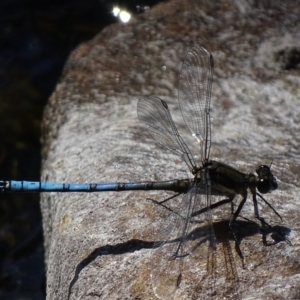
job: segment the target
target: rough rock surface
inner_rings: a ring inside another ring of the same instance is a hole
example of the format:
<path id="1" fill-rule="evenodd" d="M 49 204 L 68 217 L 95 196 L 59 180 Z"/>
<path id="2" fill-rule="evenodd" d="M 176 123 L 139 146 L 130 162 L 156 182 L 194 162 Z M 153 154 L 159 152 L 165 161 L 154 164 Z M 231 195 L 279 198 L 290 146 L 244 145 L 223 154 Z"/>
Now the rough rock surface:
<path id="1" fill-rule="evenodd" d="M 186 167 L 179 158 L 161 148 L 147 133 L 137 119 L 136 104 L 139 98 L 150 95 L 159 96 L 169 103 L 176 123 L 182 126 L 177 99 L 179 74 L 186 51 L 196 42 L 208 49 L 214 55 L 215 71 L 211 105 L 212 129 L 212 143 L 211 158 L 226 162 L 244 171 L 253 172 L 259 164 L 272 164 L 272 171 L 278 177 L 279 189 L 265 197 L 282 216 L 282 223 L 269 207 L 260 202 L 260 214 L 292 241 L 292 247 L 271 232 L 266 237 L 273 245 L 263 246 L 260 226 L 243 219 L 236 223 L 236 230 L 242 238 L 240 246 L 245 258 L 244 268 L 236 253 L 232 238 L 222 239 L 222 226 L 216 226 L 215 231 L 219 241 L 216 251 L 216 293 L 208 298 L 205 284 L 200 280 L 206 271 L 205 263 L 200 271 L 194 266 L 186 266 L 193 276 L 183 276 L 180 287 L 172 297 L 178 299 L 300 299 L 299 230 L 300 126 L 299 81 L 300 45 L 300 7 L 298 1 L 189 1 L 177 0 L 162 3 L 145 13 L 134 18 L 127 24 L 115 24 L 105 29 L 94 39 L 79 46 L 70 57 L 60 81 L 45 110 L 43 138 L 44 156 L 42 179 L 52 181 L 77 182 L 164 180 L 187 177 Z M 164 212 L 146 198 L 163 199 L 172 193 L 143 191 L 139 192 L 75 193 L 61 193 L 43 194 L 41 204 L 43 213 L 47 270 L 47 299 L 156 299 L 149 277 L 151 266 L 157 257 L 153 248 L 154 233 L 164 225 Z M 253 205 L 250 197 L 241 215 L 253 221 Z M 225 208 L 221 208 L 213 214 L 216 221 L 224 219 Z M 222 287 L 232 284 L 235 291 L 228 296 Z M 191 146 L 195 142 L 187 137 L 187 143 Z"/>

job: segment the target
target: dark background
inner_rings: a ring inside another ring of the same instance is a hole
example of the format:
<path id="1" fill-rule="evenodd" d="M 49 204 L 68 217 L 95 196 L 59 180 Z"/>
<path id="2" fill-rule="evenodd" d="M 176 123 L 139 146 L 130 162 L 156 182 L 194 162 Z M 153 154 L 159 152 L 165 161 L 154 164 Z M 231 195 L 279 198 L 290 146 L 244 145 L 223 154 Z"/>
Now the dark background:
<path id="1" fill-rule="evenodd" d="M 1 0 L 0 5 L 0 153 L 0 180 L 8 179 L 39 180 L 41 159 L 40 152 L 40 127 L 43 109 L 57 82 L 65 62 L 71 52 L 78 44 L 90 39 L 97 34 L 106 26 L 119 21 L 111 12 L 114 4 L 124 8 L 133 14 L 143 13 L 147 6 L 154 6 L 158 1 L 144 0 L 129 1 L 89 0 L 44 1 L 40 0 Z M 45 269 L 43 253 L 43 240 L 41 218 L 38 194 L 2 194 L 0 201 L 0 299 L 45 299 Z"/>

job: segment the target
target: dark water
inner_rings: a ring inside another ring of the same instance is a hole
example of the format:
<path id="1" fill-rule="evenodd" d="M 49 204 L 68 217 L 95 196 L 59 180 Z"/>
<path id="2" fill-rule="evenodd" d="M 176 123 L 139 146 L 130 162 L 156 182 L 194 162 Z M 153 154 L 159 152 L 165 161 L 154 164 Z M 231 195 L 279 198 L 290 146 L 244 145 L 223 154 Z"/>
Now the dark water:
<path id="1" fill-rule="evenodd" d="M 24 1 L 19 0 L 11 1 L 7 0 L 0 3 L 0 151 L 0 179 L 11 179 L 38 180 L 40 175 L 40 153 L 41 147 L 39 142 L 42 113 L 47 100 L 54 88 L 64 64 L 71 51 L 80 43 L 91 38 L 102 30 L 106 26 L 118 20 L 111 14 L 113 1 L 97 0 L 85 1 L 81 0 L 63 1 Z M 0 299 L 45 299 L 45 270 L 43 252 L 43 240 L 40 209 L 39 204 L 39 195 L 1 195 L 0 204 Z M 146 5 L 154 5 L 157 1 L 117 1 L 117 4 L 122 4 L 133 13 L 141 13 Z"/>

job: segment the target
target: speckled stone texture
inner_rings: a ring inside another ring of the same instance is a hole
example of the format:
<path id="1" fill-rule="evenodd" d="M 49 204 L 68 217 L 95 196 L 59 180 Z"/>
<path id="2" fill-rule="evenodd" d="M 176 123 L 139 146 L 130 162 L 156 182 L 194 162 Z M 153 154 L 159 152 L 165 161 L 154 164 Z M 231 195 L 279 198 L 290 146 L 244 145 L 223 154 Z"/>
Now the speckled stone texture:
<path id="1" fill-rule="evenodd" d="M 151 95 L 159 96 L 169 104 L 176 123 L 181 129 L 183 124 L 178 107 L 178 81 L 181 67 L 186 51 L 196 42 L 209 50 L 216 61 L 211 104 L 212 134 L 211 158 L 225 162 L 246 172 L 253 172 L 258 164 L 272 165 L 272 171 L 278 179 L 279 189 L 265 197 L 282 216 L 283 222 L 260 200 L 260 213 L 271 224 L 288 236 L 293 245 L 289 245 L 273 233 L 268 233 L 267 240 L 273 245 L 263 246 L 260 226 L 253 224 L 253 205 L 250 197 L 241 213 L 246 219 L 240 219 L 235 228 L 241 238 L 240 246 L 245 258 L 245 268 L 237 255 L 232 237 L 224 240 L 217 222 L 227 217 L 231 207 L 224 207 L 214 212 L 217 240 L 215 271 L 215 295 L 208 296 L 209 283 L 205 280 L 206 265 L 204 256 L 197 266 L 186 265 L 180 287 L 170 298 L 183 299 L 300 299 L 299 233 L 300 121 L 299 93 L 300 89 L 299 68 L 300 58 L 300 4 L 296 1 L 189 1 L 178 0 L 161 3 L 146 13 L 133 18 L 128 24 L 116 24 L 107 28 L 92 40 L 79 46 L 69 58 L 60 81 L 45 110 L 43 129 L 43 162 L 42 179 L 52 181 L 79 182 L 163 180 L 188 177 L 186 167 L 180 158 L 161 148 L 147 133 L 137 119 L 136 106 L 138 98 Z M 47 272 L 47 299 L 157 299 L 151 285 L 150 270 L 156 258 L 152 245 L 155 238 L 154 233 L 164 225 L 166 212 L 146 199 L 165 199 L 171 192 L 137 192 L 103 193 L 43 194 L 41 204 L 43 213 Z M 188 145 L 195 145 L 194 139 L 186 138 Z"/>

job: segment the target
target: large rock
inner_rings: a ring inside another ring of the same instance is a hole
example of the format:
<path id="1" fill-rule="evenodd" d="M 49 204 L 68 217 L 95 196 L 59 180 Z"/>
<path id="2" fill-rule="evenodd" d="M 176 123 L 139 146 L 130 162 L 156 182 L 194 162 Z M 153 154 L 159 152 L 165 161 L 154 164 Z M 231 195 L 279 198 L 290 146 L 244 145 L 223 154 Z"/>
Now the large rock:
<path id="1" fill-rule="evenodd" d="M 91 41 L 84 43 L 74 51 L 66 65 L 63 75 L 45 110 L 43 138 L 44 157 L 42 179 L 52 181 L 79 182 L 163 180 L 188 177 L 186 167 L 180 158 L 161 148 L 147 133 L 137 119 L 136 106 L 138 98 L 150 95 L 159 96 L 169 103 L 176 123 L 182 129 L 183 122 L 180 116 L 177 100 L 179 74 L 186 51 L 196 42 L 208 49 L 214 55 L 215 71 L 211 105 L 212 127 L 212 141 L 211 158 L 220 160 L 247 172 L 253 172 L 259 164 L 272 165 L 272 171 L 278 179 L 279 189 L 265 197 L 281 215 L 283 222 L 260 200 L 260 214 L 283 235 L 288 235 L 293 245 L 289 245 L 271 230 L 267 231 L 267 240 L 274 243 L 268 247 L 263 245 L 260 225 L 241 218 L 234 228 L 240 238 L 240 247 L 245 259 L 245 267 L 235 251 L 233 238 L 223 233 L 224 223 L 218 221 L 227 217 L 230 207 L 223 207 L 214 213 L 216 222 L 215 230 L 218 241 L 214 268 L 215 282 L 205 281 L 206 271 L 205 254 L 196 265 L 186 264 L 180 287 L 172 297 L 176 299 L 205 299 L 209 287 L 215 285 L 216 293 L 212 299 L 222 299 L 226 296 L 243 299 L 299 299 L 299 230 L 300 226 L 298 190 L 300 152 L 299 59 L 300 47 L 299 4 L 294 1 L 252 5 L 246 1 L 187 1 L 177 0 L 158 5 L 146 13 L 133 18 L 128 24 L 116 24 L 107 28 Z M 173 193 L 140 191 L 142 192 L 68 193 L 43 194 L 41 204 L 43 213 L 47 272 L 47 299 L 156 299 L 151 286 L 150 269 L 156 265 L 156 249 L 152 248 L 155 237 L 154 233 L 164 226 L 167 212 L 146 199 L 163 199 Z M 253 205 L 250 195 L 242 216 L 253 220 Z M 186 138 L 189 145 L 194 144 L 194 139 Z"/>

